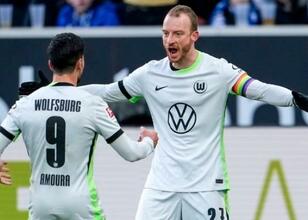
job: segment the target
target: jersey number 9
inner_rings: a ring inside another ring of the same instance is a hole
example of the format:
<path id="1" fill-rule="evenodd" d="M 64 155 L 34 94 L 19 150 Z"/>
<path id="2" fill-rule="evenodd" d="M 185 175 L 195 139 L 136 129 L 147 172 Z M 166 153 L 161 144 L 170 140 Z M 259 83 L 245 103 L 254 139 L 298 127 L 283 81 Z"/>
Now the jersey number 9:
<path id="1" fill-rule="evenodd" d="M 49 118 L 48 118 L 46 122 L 46 140 L 49 144 L 54 145 L 55 145 L 55 148 L 50 148 L 46 149 L 47 158 L 47 162 L 51 167 L 55 168 L 59 168 L 63 166 L 65 162 L 65 135 L 66 127 L 65 120 L 61 117 L 57 116 L 53 116 Z"/>

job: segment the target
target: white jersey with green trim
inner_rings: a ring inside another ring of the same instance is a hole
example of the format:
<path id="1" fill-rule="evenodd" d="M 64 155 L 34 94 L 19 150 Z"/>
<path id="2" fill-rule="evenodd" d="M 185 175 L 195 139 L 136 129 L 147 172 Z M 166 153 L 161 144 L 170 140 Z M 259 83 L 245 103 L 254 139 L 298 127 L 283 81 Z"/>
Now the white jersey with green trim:
<path id="1" fill-rule="evenodd" d="M 279 86 L 264 83 L 254 79 L 241 69 L 223 59 L 218 59 L 205 53 L 199 52 L 196 61 L 187 69 L 175 70 L 171 66 L 167 57 L 158 61 L 152 61 L 139 68 L 119 82 L 110 84 L 82 86 L 82 89 L 99 96 L 108 102 L 113 102 L 128 99 L 133 102 L 140 96 L 144 97 L 150 110 L 154 125 L 159 135 L 159 140 L 152 163 L 151 169 L 144 187 L 164 191 L 189 192 L 219 190 L 229 189 L 229 181 L 224 151 L 223 132 L 226 103 L 229 93 L 243 96 L 250 99 L 259 100 L 269 104 L 281 106 L 293 106 L 293 98 L 290 90 Z"/>
<path id="2" fill-rule="evenodd" d="M 220 190 L 229 189 L 229 180 L 226 165 L 223 137 L 224 119 L 227 98 L 233 86 L 244 72 L 240 69 L 223 59 L 218 59 L 200 51 L 194 64 L 186 69 L 173 70 L 167 57 L 159 61 L 152 61 L 137 69 L 118 84 L 121 91 L 127 98 L 135 96 L 144 96 L 152 116 L 154 127 L 158 132 L 160 138 L 155 153 L 145 187 L 148 188 L 166 191 L 189 192 Z"/>
<path id="3" fill-rule="evenodd" d="M 29 215 L 32 220 L 64 219 L 69 220 L 101 220 L 105 219 L 100 204 L 93 178 L 93 166 L 92 161 L 95 142 L 98 134 L 102 135 L 108 143 L 112 142 L 123 133 L 112 112 L 107 105 L 100 97 L 92 95 L 85 91 L 65 83 L 58 83 L 54 85 L 42 88 L 30 95 L 19 100 L 11 109 L 6 118 L 1 125 L 1 131 L 7 138 L 12 139 L 21 131 L 30 158 L 32 171 L 31 179 Z M 4 149 L 0 149 L 1 153 Z"/>
<path id="4" fill-rule="evenodd" d="M 244 71 L 222 59 L 218 59 L 205 53 L 199 52 L 196 60 L 189 68 L 178 70 L 173 69 L 167 57 L 158 61 L 151 61 L 137 69 L 121 81 L 107 85 L 89 85 L 82 88 L 111 102 L 122 100 L 126 98 L 132 100 L 140 95 L 144 97 L 151 113 L 154 127 L 159 136 L 159 141 L 155 151 L 150 171 L 144 188 L 156 189 L 164 191 L 187 192 L 196 192 L 229 189 L 229 179 L 226 164 L 223 139 L 224 117 L 227 99 L 230 92 L 244 96 L 248 86 L 253 80 Z"/>

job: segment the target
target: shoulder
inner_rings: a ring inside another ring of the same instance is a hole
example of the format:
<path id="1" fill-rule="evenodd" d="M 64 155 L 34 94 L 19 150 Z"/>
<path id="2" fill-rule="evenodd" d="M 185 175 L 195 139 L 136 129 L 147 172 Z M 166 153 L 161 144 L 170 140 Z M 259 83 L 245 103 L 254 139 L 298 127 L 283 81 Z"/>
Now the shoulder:
<path id="1" fill-rule="evenodd" d="M 40 97 L 42 93 L 45 93 L 45 90 L 48 88 L 46 87 L 42 87 L 40 88 L 28 95 L 23 97 L 16 101 L 16 104 L 15 102 L 16 107 L 20 108 L 28 105 L 30 102 L 38 97 Z"/>
<path id="2" fill-rule="evenodd" d="M 159 60 L 152 60 L 145 64 L 147 65 L 155 67 L 165 65 L 163 64 L 169 63 L 168 57 L 165 57 Z"/>
<path id="3" fill-rule="evenodd" d="M 107 107 L 108 105 L 102 98 L 94 94 L 90 93 L 82 88 L 78 88 L 77 86 L 78 93 L 80 94 L 79 97 L 81 97 L 82 102 L 88 107 L 86 108 L 93 109 L 101 109 Z"/>
<path id="4" fill-rule="evenodd" d="M 145 64 L 146 68 L 150 71 L 159 72 L 165 72 L 167 68 L 168 70 L 170 67 L 170 63 L 168 58 L 166 57 L 160 60 L 152 60 Z"/>
<path id="5" fill-rule="evenodd" d="M 218 58 L 205 53 L 202 53 L 203 57 L 203 68 L 205 68 L 223 77 L 227 77 L 236 75 L 243 72 L 240 68 L 226 60 L 225 58 Z"/>
<path id="6" fill-rule="evenodd" d="M 82 87 L 73 87 L 74 93 L 76 96 L 89 106 L 96 105 L 107 105 L 107 103 L 99 96 L 89 92 L 85 89 Z"/>
<path id="7" fill-rule="evenodd" d="M 11 107 L 8 113 L 10 116 L 17 117 L 18 115 L 22 115 L 21 112 L 23 112 L 25 108 L 26 110 L 28 105 L 29 107 L 30 100 L 32 100 L 28 97 L 30 96 L 27 96 L 23 97 L 16 101 Z"/>
<path id="8" fill-rule="evenodd" d="M 157 60 L 152 60 L 146 63 L 133 71 L 129 76 L 132 77 L 138 77 L 138 78 L 147 76 L 151 73 L 161 73 L 165 72 L 166 69 L 169 68 L 169 62 L 167 58 L 163 58 L 165 59 Z"/>
<path id="9" fill-rule="evenodd" d="M 99 118 L 107 116 L 111 117 L 115 116 L 114 115 L 111 109 L 107 103 L 100 97 L 96 96 L 92 96 L 91 98 L 87 100 L 89 102 L 87 103 L 86 103 L 88 114 L 89 112 L 92 118 L 93 116 L 93 120 L 97 120 Z"/>
<path id="10" fill-rule="evenodd" d="M 219 68 L 225 63 L 229 63 L 223 58 L 218 58 L 206 53 L 202 52 L 201 51 L 202 60 L 202 64 L 208 66 L 216 66 L 214 67 Z"/>

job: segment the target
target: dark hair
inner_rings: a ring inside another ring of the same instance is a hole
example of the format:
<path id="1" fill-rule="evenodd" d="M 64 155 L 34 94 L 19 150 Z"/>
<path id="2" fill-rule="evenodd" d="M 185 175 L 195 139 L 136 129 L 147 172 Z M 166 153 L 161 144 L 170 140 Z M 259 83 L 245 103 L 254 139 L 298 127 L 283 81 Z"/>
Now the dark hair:
<path id="1" fill-rule="evenodd" d="M 196 14 L 189 6 L 183 5 L 177 5 L 172 8 L 171 8 L 167 14 L 167 15 L 172 16 L 178 17 L 182 14 L 186 14 L 190 19 L 191 23 L 191 30 L 193 31 L 197 31 L 198 29 L 198 18 Z"/>
<path id="2" fill-rule="evenodd" d="M 60 33 L 62 34 L 57 34 L 51 41 L 47 49 L 48 58 L 49 58 L 54 69 L 57 73 L 69 72 L 73 71 L 74 68 L 78 60 L 79 59 L 83 56 L 84 52 L 84 45 L 82 39 L 78 36 L 72 33 Z"/>

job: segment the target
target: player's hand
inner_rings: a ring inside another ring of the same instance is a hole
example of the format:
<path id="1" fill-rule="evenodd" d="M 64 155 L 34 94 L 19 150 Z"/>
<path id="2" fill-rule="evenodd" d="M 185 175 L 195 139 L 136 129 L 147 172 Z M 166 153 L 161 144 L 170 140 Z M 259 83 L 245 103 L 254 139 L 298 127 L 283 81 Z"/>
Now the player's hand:
<path id="1" fill-rule="evenodd" d="M 7 163 L 1 160 L 0 161 L 0 184 L 9 185 L 13 184 L 12 183 L 12 181 L 11 176 L 10 176 L 8 167 L 7 166 L 6 167 Z"/>
<path id="2" fill-rule="evenodd" d="M 153 140 L 154 146 L 155 147 L 156 147 L 158 140 L 159 139 L 156 131 L 147 129 L 143 127 L 140 127 L 139 137 L 138 141 L 142 141 L 144 137 L 149 137 Z"/>
<path id="3" fill-rule="evenodd" d="M 308 96 L 301 93 L 300 92 L 292 91 L 292 92 L 294 103 L 297 107 L 304 111 L 308 112 Z"/>
<path id="4" fill-rule="evenodd" d="M 19 88 L 19 95 L 20 97 L 29 95 L 30 94 L 36 90 L 40 88 L 49 84 L 50 83 L 49 81 L 41 70 L 39 70 L 38 73 L 39 77 L 39 81 L 38 82 L 36 81 L 26 82 L 22 83 L 20 87 Z"/>

